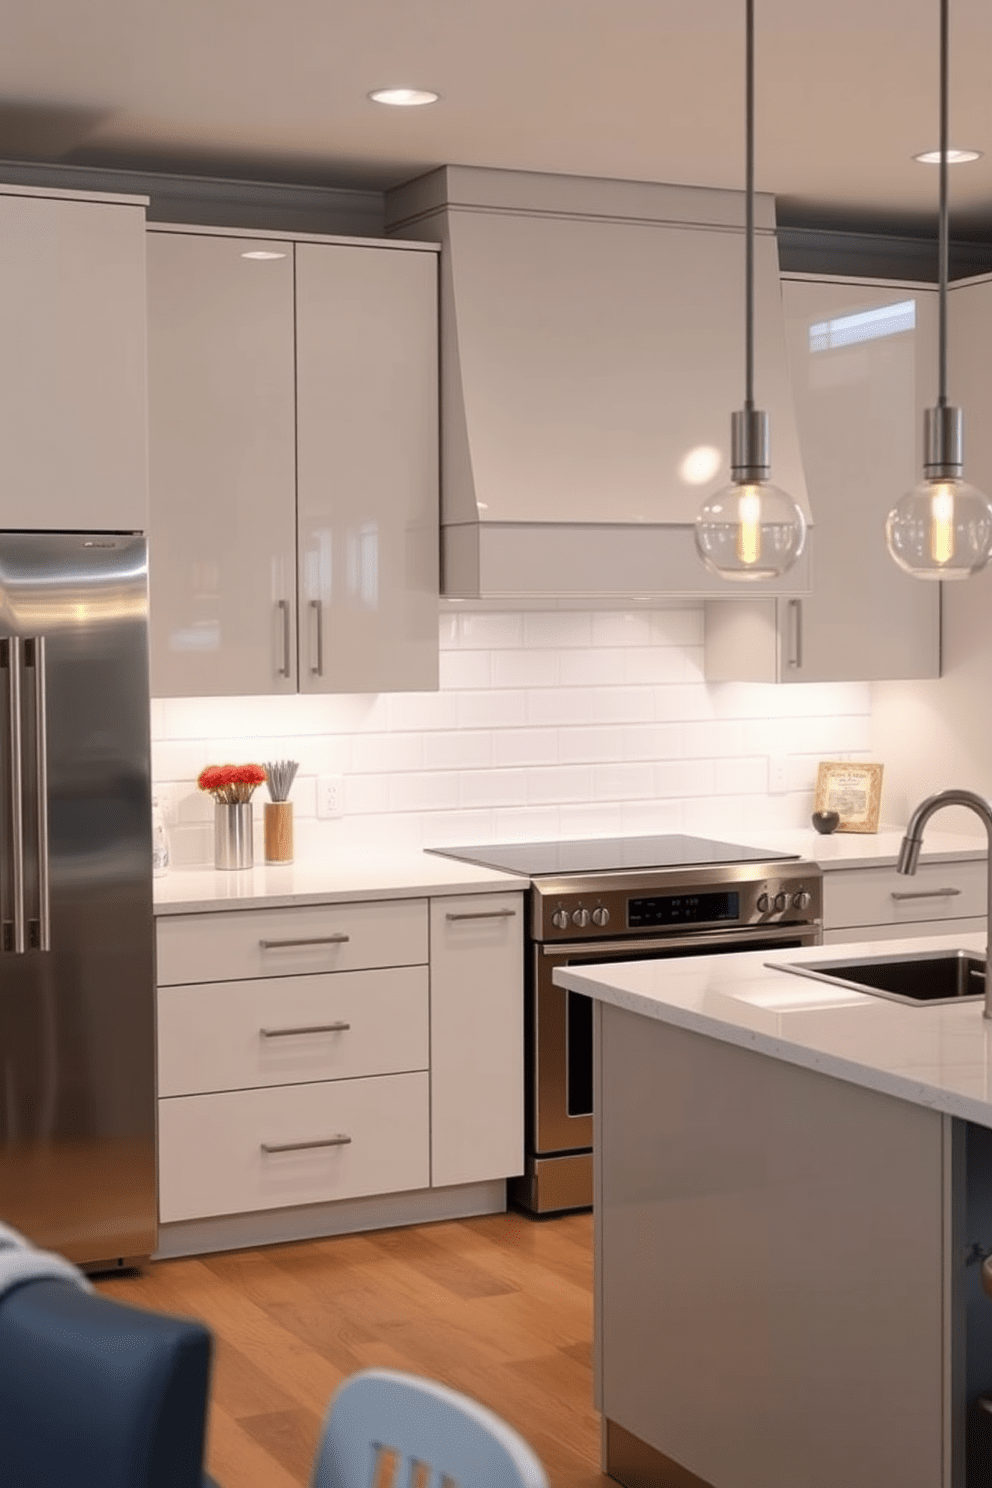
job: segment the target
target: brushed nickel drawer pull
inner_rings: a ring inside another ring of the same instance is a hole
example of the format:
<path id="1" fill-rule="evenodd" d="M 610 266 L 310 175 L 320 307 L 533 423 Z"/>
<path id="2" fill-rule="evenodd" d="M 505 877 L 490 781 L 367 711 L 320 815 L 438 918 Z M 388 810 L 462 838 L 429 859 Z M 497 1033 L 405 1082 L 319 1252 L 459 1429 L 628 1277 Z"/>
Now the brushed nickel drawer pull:
<path id="1" fill-rule="evenodd" d="M 350 935 L 339 933 L 328 936 L 306 938 L 273 940 L 259 939 L 259 946 L 265 950 L 276 948 L 345 943 L 350 940 Z"/>
<path id="2" fill-rule="evenodd" d="M 264 1037 L 279 1037 L 295 1035 L 305 1035 L 329 1032 L 348 1031 L 351 1027 L 350 1022 L 338 1021 L 323 1025 L 312 1025 L 277 1028 L 260 1028 L 260 1035 Z"/>
<path id="3" fill-rule="evenodd" d="M 329 1138 L 287 1143 L 271 1143 L 261 1142 L 260 1147 L 262 1152 L 267 1154 L 347 1145 L 352 1142 L 352 1138 L 345 1134 L 338 1134 Z"/>
<path id="4" fill-rule="evenodd" d="M 477 912 L 446 912 L 447 921 L 456 921 L 511 918 L 516 916 L 517 910 L 504 908 L 503 909 Z"/>
<path id="5" fill-rule="evenodd" d="M 950 886 L 926 891 L 891 891 L 891 896 L 893 900 L 899 901 L 949 897 L 959 896 L 963 891 L 959 888 Z"/>

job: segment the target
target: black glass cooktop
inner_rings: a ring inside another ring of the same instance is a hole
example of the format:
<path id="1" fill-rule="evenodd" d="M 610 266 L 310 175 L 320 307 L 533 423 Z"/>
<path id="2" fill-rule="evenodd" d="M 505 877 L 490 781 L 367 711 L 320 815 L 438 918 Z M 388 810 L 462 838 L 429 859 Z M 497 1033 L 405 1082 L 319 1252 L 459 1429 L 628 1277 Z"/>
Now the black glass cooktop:
<path id="1" fill-rule="evenodd" d="M 591 874 L 630 870 L 676 868 L 749 862 L 795 860 L 800 855 L 773 851 L 678 834 L 503 844 L 473 845 L 426 849 L 435 854 L 532 878 L 562 874 Z"/>

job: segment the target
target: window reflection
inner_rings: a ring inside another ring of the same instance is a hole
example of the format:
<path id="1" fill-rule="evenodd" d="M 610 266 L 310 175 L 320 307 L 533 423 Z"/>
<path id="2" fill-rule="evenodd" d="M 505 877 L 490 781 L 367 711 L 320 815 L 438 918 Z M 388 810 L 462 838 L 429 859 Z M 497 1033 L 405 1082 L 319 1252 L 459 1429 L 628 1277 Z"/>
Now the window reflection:
<path id="1" fill-rule="evenodd" d="M 809 348 L 812 353 L 849 346 L 903 333 L 914 329 L 916 324 L 916 300 L 910 299 L 902 302 L 875 307 L 812 324 L 809 329 Z"/>

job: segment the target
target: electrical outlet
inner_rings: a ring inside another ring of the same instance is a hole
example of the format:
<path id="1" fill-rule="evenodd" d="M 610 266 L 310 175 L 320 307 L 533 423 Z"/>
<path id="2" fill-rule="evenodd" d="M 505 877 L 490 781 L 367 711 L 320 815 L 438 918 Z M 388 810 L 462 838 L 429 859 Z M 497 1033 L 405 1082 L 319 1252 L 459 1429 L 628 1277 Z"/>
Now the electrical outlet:
<path id="1" fill-rule="evenodd" d="M 317 815 L 321 818 L 339 818 L 343 816 L 343 777 L 339 775 L 319 775 L 317 781 Z"/>
<path id="2" fill-rule="evenodd" d="M 786 793 L 788 789 L 787 778 L 787 756 L 778 754 L 768 756 L 768 794 L 779 794 Z"/>

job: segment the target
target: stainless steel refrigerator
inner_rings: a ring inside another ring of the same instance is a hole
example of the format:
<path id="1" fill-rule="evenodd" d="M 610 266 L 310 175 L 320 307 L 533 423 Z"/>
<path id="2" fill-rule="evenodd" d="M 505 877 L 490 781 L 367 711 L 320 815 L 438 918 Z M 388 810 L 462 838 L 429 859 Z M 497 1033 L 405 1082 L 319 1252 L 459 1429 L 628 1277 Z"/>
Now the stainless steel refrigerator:
<path id="1" fill-rule="evenodd" d="M 146 542 L 131 533 L 0 533 L 0 1219 L 90 1270 L 116 1266 L 148 1256 L 156 1246 L 154 1012 L 154 940 L 152 907 Z"/>

